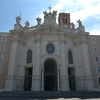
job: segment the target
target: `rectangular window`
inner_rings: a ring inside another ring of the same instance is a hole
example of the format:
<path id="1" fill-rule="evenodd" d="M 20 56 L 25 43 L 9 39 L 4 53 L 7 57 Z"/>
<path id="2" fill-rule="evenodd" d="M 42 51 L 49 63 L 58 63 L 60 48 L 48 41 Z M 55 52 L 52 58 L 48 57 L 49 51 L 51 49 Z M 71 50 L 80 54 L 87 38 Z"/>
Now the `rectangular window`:
<path id="1" fill-rule="evenodd" d="M 2 72 L 2 66 L 0 66 L 0 75 Z"/>
<path id="2" fill-rule="evenodd" d="M 97 72 L 100 73 L 100 66 L 97 66 Z"/>
<path id="3" fill-rule="evenodd" d="M 63 23 L 66 24 L 67 24 L 67 19 L 63 19 Z"/>
<path id="4" fill-rule="evenodd" d="M 5 45 L 0 45 L 0 51 L 4 51 L 5 49 Z"/>
<path id="5" fill-rule="evenodd" d="M 98 62 L 99 62 L 99 57 L 95 57 L 95 61 Z"/>
<path id="6" fill-rule="evenodd" d="M 0 55 L 0 62 L 3 62 L 4 56 L 2 55 Z"/>
<path id="7" fill-rule="evenodd" d="M 95 53 L 97 53 L 98 52 L 98 48 L 97 47 L 93 47 L 94 54 Z"/>
<path id="8" fill-rule="evenodd" d="M 7 40 L 7 36 L 5 35 L 4 34 L 1 38 L 1 41 L 6 41 Z"/>

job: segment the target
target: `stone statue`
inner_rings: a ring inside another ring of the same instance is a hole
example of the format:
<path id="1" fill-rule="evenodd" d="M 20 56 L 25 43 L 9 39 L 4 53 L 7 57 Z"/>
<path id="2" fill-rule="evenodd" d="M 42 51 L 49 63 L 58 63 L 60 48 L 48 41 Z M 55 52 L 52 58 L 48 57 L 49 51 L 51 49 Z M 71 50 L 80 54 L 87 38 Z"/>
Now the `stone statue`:
<path id="1" fill-rule="evenodd" d="M 27 20 L 25 23 L 25 28 L 28 28 L 29 26 L 29 22 Z"/>
<path id="2" fill-rule="evenodd" d="M 57 11 L 49 12 L 49 13 L 45 11 L 43 12 L 44 14 L 44 23 L 42 24 L 49 25 L 57 25 L 56 20 Z"/>
<path id="3" fill-rule="evenodd" d="M 41 18 L 38 17 L 36 20 L 37 20 L 37 24 L 40 25 L 41 23 Z"/>
<path id="4" fill-rule="evenodd" d="M 71 29 L 74 30 L 75 30 L 75 26 L 74 23 L 71 23 Z"/>
<path id="5" fill-rule="evenodd" d="M 85 27 L 83 26 L 81 21 L 80 20 L 80 19 L 77 21 L 79 25 L 78 30 L 80 32 L 85 32 Z"/>
<path id="6" fill-rule="evenodd" d="M 57 15 L 57 11 L 53 11 L 53 16 L 56 16 Z"/>
<path id="7" fill-rule="evenodd" d="M 49 14 L 45 11 L 46 12 L 43 12 L 46 18 L 48 15 Z"/>
<path id="8" fill-rule="evenodd" d="M 77 21 L 79 25 L 79 27 L 83 26 L 81 21 L 80 20 L 80 19 Z"/>
<path id="9" fill-rule="evenodd" d="M 16 18 L 16 24 L 20 24 L 21 17 L 19 16 L 17 17 Z"/>

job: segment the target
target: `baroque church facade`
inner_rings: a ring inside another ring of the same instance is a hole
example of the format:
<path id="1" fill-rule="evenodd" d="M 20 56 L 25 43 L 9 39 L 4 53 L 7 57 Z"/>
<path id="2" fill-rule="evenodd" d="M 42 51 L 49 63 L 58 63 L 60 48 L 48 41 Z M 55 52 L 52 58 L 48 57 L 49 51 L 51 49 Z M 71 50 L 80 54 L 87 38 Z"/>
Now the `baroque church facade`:
<path id="1" fill-rule="evenodd" d="M 25 27 L 22 27 L 20 24 L 21 17 L 19 15 L 16 19 L 16 24 L 14 25 L 14 29 L 10 31 L 10 36 L 11 38 L 9 43 L 10 43 L 10 50 L 7 72 L 5 80 L 4 87 L 3 91 L 60 91 L 81 90 L 94 90 L 94 82 L 93 75 L 91 67 L 91 63 L 88 43 L 89 33 L 85 31 L 85 28 L 80 20 L 77 21 L 79 26 L 76 30 L 74 24 L 70 22 L 70 14 L 68 13 L 59 13 L 58 24 L 57 25 L 56 20 L 57 11 L 49 12 L 44 11 L 46 12 L 43 12 L 44 16 L 44 21 L 42 25 L 41 22 L 41 18 L 38 17 L 36 20 L 37 20 L 37 25 L 35 26 L 29 27 L 29 23 L 28 20 L 25 24 Z"/>

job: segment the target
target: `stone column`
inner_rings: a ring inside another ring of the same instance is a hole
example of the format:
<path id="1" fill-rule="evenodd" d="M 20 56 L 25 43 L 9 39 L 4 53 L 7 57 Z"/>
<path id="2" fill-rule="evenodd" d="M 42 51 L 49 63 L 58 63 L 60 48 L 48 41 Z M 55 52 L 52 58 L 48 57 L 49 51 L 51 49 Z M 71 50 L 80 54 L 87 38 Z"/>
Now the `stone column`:
<path id="1" fill-rule="evenodd" d="M 41 51 L 40 42 L 40 36 L 38 33 L 36 36 L 36 43 L 35 47 L 36 49 L 35 50 L 36 54 L 35 52 L 35 57 L 34 62 L 35 60 L 35 65 L 33 71 L 33 76 L 32 81 L 33 79 L 32 83 L 33 81 L 32 86 L 32 90 L 35 91 L 40 91 L 41 87 L 41 71 L 40 67 L 41 69 L 40 62 L 40 49 Z"/>
<path id="2" fill-rule="evenodd" d="M 69 91 L 69 86 L 68 83 L 69 85 L 68 81 L 69 83 L 68 78 L 68 72 L 67 68 L 68 70 L 66 63 L 66 54 L 65 50 L 64 37 L 65 36 L 61 35 L 61 48 L 60 46 L 61 50 L 61 90 L 64 91 Z"/>
<path id="3" fill-rule="evenodd" d="M 58 84 L 57 83 L 58 87 L 58 91 L 61 90 L 60 87 L 60 69 L 57 70 L 57 75 L 58 79 L 57 82 Z"/>
<path id="4" fill-rule="evenodd" d="M 44 88 L 44 70 L 42 68 L 42 78 L 41 76 L 42 80 L 41 87 L 42 85 L 41 89 L 43 92 Z"/>
<path id="5" fill-rule="evenodd" d="M 83 83 L 84 89 L 89 90 L 93 90 L 94 87 L 93 82 L 91 70 L 90 62 L 89 57 L 89 53 L 88 48 L 87 41 L 85 36 L 82 36 L 81 39 L 82 39 L 80 44 L 81 52 L 82 56 L 81 54 L 82 60 L 82 62 L 83 72 L 84 70 L 83 75 Z"/>

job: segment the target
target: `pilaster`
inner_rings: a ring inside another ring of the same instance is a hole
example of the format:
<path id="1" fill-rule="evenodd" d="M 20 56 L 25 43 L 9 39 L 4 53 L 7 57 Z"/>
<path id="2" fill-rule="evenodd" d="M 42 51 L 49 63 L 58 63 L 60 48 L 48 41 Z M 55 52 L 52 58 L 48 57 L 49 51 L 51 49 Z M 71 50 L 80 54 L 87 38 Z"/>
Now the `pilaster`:
<path id="1" fill-rule="evenodd" d="M 76 90 L 82 90 L 83 89 L 83 85 L 82 74 L 82 70 L 83 72 L 82 68 L 80 56 L 81 54 L 80 47 L 78 43 L 76 43 L 74 44 L 74 48 L 75 54 L 74 55 L 75 59 L 74 59 L 76 67 L 75 66 L 76 71 L 75 69 L 76 73 L 75 71 L 76 84 Z"/>
<path id="2" fill-rule="evenodd" d="M 21 40 L 20 42 L 19 35 L 20 33 L 18 31 L 14 31 L 13 29 L 13 34 L 11 31 L 12 37 L 12 41 L 11 46 L 10 57 L 8 70 L 8 74 L 6 80 L 5 88 L 4 91 L 13 91 L 18 89 L 17 86 L 18 83 L 19 85 L 18 80 L 21 80 L 23 78 L 21 77 L 17 77 L 20 76 L 20 72 L 19 75 L 17 71 L 21 69 L 18 69 L 22 67 L 21 66 L 19 62 L 19 57 L 20 53 L 19 55 L 20 50 L 20 46 Z"/>
<path id="3" fill-rule="evenodd" d="M 93 82 L 92 76 L 90 63 L 89 56 L 88 46 L 86 37 L 84 36 L 82 36 L 81 39 L 80 45 L 82 56 L 81 54 L 82 57 L 83 62 L 82 60 L 82 62 L 83 72 L 84 70 L 83 75 L 83 86 L 85 90 L 93 90 L 94 87 Z"/>
<path id="4" fill-rule="evenodd" d="M 61 50 L 61 90 L 64 91 L 69 91 L 69 87 L 68 76 L 68 71 L 67 68 L 68 70 L 66 63 L 66 58 L 65 60 L 66 56 L 65 53 L 66 55 L 65 50 L 64 37 L 64 35 L 61 35 L 61 48 L 60 46 Z"/>
<path id="5" fill-rule="evenodd" d="M 13 91 L 14 89 L 15 82 L 14 84 L 15 77 L 16 63 L 17 49 L 17 45 L 18 47 L 17 41 L 13 41 L 11 46 L 11 50 L 9 64 L 8 73 L 6 81 L 5 90 L 6 91 Z"/>
<path id="6" fill-rule="evenodd" d="M 32 90 L 35 91 L 40 91 L 41 87 L 41 76 L 40 72 L 41 74 L 40 65 L 40 48 L 41 50 L 40 45 L 40 34 L 36 34 L 36 43 L 35 48 L 36 46 L 36 50 L 35 53 L 36 51 L 35 55 L 35 59 L 33 60 L 35 60 L 35 64 L 33 72 L 32 85 Z"/>

